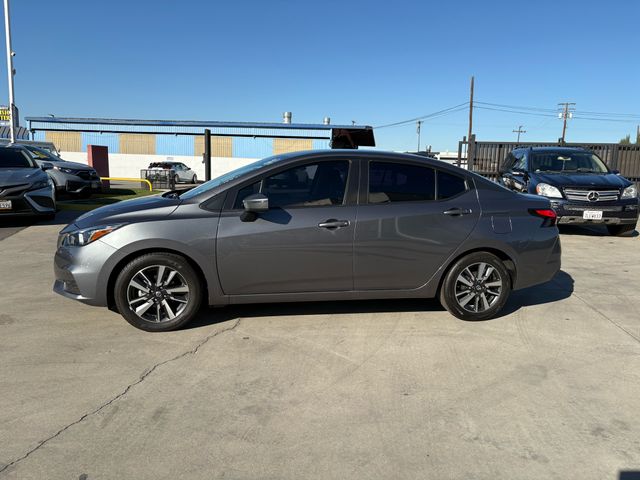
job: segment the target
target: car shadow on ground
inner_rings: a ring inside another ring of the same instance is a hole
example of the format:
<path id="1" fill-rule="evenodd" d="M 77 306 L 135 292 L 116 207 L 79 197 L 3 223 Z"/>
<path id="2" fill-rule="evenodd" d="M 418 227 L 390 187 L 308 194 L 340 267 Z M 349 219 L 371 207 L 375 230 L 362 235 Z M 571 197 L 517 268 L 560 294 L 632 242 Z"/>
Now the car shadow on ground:
<path id="1" fill-rule="evenodd" d="M 593 236 L 609 236 L 613 238 L 617 236 L 610 235 L 607 230 L 606 226 L 602 225 L 560 225 L 559 230 L 562 235 L 570 235 Z M 640 234 L 637 229 L 631 232 L 620 236 L 621 238 L 628 237 L 636 237 Z"/>
<path id="2" fill-rule="evenodd" d="M 311 302 L 234 305 L 218 308 L 203 308 L 195 319 L 187 325 L 185 329 L 199 328 L 242 318 L 259 317 L 315 315 L 416 312 L 425 313 L 439 311 L 444 311 L 438 300 L 434 299 L 400 299 Z M 495 318 L 499 318 L 511 314 L 524 307 L 555 302 L 569 297 L 573 291 L 574 282 L 572 277 L 564 271 L 559 271 L 552 280 L 540 285 L 512 292 L 503 310 Z"/>

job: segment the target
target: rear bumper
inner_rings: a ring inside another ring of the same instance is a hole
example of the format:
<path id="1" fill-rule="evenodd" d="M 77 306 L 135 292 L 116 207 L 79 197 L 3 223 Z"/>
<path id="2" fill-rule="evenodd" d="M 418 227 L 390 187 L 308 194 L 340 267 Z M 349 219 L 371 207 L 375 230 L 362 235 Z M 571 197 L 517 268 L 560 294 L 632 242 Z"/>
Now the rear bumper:
<path id="1" fill-rule="evenodd" d="M 632 224 L 637 224 L 639 213 L 639 206 L 638 199 L 621 200 L 616 202 L 604 202 L 600 203 L 568 201 L 564 199 L 552 199 L 551 202 L 552 207 L 558 216 L 558 224 L 562 225 L 571 224 L 580 224 L 584 225 L 591 224 L 613 225 Z M 595 220 L 582 218 L 585 210 L 594 211 L 602 211 L 602 219 Z"/>

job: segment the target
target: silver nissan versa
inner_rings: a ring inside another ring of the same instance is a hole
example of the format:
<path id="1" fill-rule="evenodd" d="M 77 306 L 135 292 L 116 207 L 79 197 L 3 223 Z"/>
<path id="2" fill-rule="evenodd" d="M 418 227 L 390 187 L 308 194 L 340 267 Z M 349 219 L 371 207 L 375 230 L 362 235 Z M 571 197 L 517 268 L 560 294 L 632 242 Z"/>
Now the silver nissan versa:
<path id="1" fill-rule="evenodd" d="M 149 331 L 165 331 L 181 327 L 192 319 L 204 303 L 217 306 L 242 303 L 364 299 L 438 297 L 446 309 L 460 319 L 479 320 L 491 318 L 502 309 L 511 291 L 550 280 L 560 268 L 560 246 L 555 214 L 546 198 L 512 192 L 480 176 L 435 160 L 406 154 L 348 150 L 302 152 L 266 158 L 181 193 L 171 192 L 99 208 L 82 216 L 61 231 L 55 261 L 55 292 L 89 304 L 116 309 L 132 326 Z"/>

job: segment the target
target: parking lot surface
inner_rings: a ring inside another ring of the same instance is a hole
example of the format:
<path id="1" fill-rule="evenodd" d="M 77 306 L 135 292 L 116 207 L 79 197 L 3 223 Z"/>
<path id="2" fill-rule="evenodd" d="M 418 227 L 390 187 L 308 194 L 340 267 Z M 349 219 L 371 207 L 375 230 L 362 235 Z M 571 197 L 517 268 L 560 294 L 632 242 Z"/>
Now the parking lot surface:
<path id="1" fill-rule="evenodd" d="M 504 315 L 492 320 L 472 323 L 454 319 L 434 301 L 393 301 L 241 306 L 204 310 L 194 326 L 174 333 L 152 334 L 133 329 L 117 314 L 64 299 L 52 293 L 52 258 L 60 225 L 38 225 L 17 229 L 0 241 L 0 479 L 227 478 L 318 479 L 340 478 L 529 479 L 553 478 L 616 479 L 621 471 L 640 470 L 640 237 L 615 238 L 597 229 L 563 229 L 563 269 L 551 283 L 513 293 Z"/>

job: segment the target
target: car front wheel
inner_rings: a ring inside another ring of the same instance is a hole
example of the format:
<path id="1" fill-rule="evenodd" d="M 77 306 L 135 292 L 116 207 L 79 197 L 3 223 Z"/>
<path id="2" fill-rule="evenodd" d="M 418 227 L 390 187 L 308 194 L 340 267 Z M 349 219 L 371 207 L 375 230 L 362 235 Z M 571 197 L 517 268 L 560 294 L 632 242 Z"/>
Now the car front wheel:
<path id="1" fill-rule="evenodd" d="M 169 253 L 160 252 L 143 255 L 134 259 L 123 268 L 115 283 L 114 299 L 119 312 L 134 327 L 148 331 L 168 331 L 178 329 L 193 319 L 201 306 L 202 296 L 202 287 L 199 277 L 191 265 L 181 256 Z"/>
<path id="2" fill-rule="evenodd" d="M 452 314 L 458 318 L 465 320 L 484 320 L 494 317 L 504 306 L 509 296 L 511 289 L 511 282 L 509 273 L 501 260 L 494 255 L 487 252 L 475 252 L 458 260 L 448 271 L 443 282 L 440 293 L 440 300 L 443 306 Z"/>

